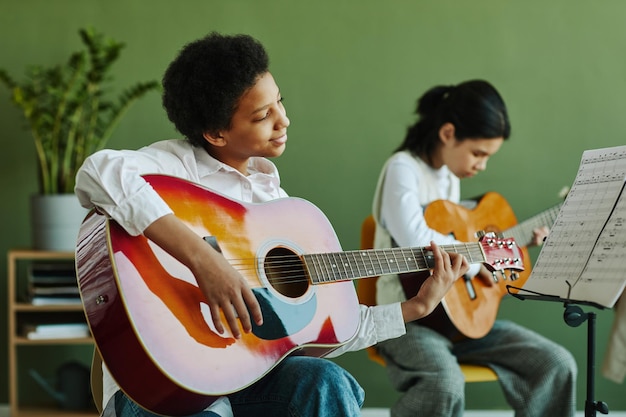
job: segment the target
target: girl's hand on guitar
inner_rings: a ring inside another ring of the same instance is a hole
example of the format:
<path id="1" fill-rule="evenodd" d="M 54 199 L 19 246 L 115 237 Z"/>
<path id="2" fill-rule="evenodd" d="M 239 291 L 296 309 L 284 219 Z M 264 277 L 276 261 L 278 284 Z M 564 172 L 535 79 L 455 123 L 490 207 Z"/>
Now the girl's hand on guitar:
<path id="1" fill-rule="evenodd" d="M 542 226 L 544 227 L 538 228 L 533 230 L 533 237 L 530 243 L 531 246 L 538 246 L 542 245 L 545 239 L 548 236 L 549 232 L 549 228 L 546 226 Z"/>
<path id="2" fill-rule="evenodd" d="M 432 241 L 431 246 L 426 248 L 432 251 L 434 260 L 434 267 L 429 278 L 424 281 L 417 294 L 410 299 L 401 304 L 404 321 L 407 322 L 413 321 L 424 317 L 431 313 L 440 302 L 459 276 L 462 276 L 469 268 L 469 263 L 465 257 L 458 253 L 447 253 Z"/>

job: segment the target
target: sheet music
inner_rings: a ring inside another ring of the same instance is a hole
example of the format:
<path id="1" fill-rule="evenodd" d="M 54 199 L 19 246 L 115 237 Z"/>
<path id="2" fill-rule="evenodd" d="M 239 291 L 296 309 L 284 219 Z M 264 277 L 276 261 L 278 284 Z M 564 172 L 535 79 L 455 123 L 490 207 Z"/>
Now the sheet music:
<path id="1" fill-rule="evenodd" d="M 623 191 L 626 178 L 626 146 L 588 150 L 583 153 L 577 176 L 543 246 L 529 278 L 523 288 L 531 291 L 573 300 L 594 302 L 605 307 L 613 307 L 624 288 L 626 281 L 626 198 Z"/>

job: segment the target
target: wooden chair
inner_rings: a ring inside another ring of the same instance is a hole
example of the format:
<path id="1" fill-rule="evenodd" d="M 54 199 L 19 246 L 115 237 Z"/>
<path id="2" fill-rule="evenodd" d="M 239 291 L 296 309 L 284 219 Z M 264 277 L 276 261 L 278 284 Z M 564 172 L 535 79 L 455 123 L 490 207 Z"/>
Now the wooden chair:
<path id="1" fill-rule="evenodd" d="M 96 408 L 99 414 L 103 413 L 102 412 L 103 390 L 103 381 L 102 360 L 98 349 L 94 345 L 94 351 L 92 359 L 91 370 L 91 377 L 90 379 L 92 395 Z"/>
<path id="2" fill-rule="evenodd" d="M 460 364 L 466 382 L 478 382 L 495 381 L 498 379 L 496 374 L 493 370 L 486 366 L 467 364 Z M 376 282 L 379 277 L 375 277 L 358 280 L 356 286 L 358 297 L 361 304 L 370 306 L 376 304 Z M 374 218 L 371 214 L 363 221 L 361 231 L 361 249 L 373 249 L 374 235 L 376 226 Z M 373 361 L 385 367 L 384 360 L 377 350 L 375 346 L 367 348 L 368 357 Z"/>

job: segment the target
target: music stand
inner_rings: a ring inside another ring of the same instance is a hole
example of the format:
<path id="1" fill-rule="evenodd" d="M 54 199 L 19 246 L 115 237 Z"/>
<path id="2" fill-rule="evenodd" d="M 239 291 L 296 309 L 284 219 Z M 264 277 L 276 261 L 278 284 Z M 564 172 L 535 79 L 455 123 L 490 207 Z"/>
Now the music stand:
<path id="1" fill-rule="evenodd" d="M 596 416 L 597 411 L 608 415 L 607 403 L 594 401 L 595 347 L 595 313 L 583 311 L 580 305 L 598 308 L 612 308 L 626 287 L 626 277 L 623 272 L 623 255 L 626 244 L 626 157 L 626 146 L 584 150 L 575 180 L 545 241 L 528 280 L 520 288 L 508 287 L 508 293 L 522 300 L 527 299 L 562 302 L 565 308 L 564 320 L 569 326 L 576 327 L 587 321 L 588 325 L 587 352 L 587 395 L 585 409 L 585 417 Z"/>
<path id="2" fill-rule="evenodd" d="M 592 302 L 567 299 L 558 296 L 542 294 L 509 285 L 507 285 L 507 292 L 511 295 L 523 301 L 527 299 L 532 300 L 559 302 L 563 302 L 565 310 L 563 316 L 565 323 L 571 327 L 577 327 L 586 321 L 588 326 L 587 337 L 586 392 L 585 409 L 584 417 L 596 417 L 598 411 L 603 414 L 609 414 L 608 406 L 604 401 L 594 401 L 595 381 L 595 332 L 596 316 L 595 312 L 583 312 L 583 309 L 578 305 L 584 305 L 594 307 L 600 309 L 605 309 L 602 305 Z M 525 295 L 519 293 L 519 291 L 524 291 L 530 293 Z M 512 292 L 511 289 L 517 290 L 518 292 Z"/>

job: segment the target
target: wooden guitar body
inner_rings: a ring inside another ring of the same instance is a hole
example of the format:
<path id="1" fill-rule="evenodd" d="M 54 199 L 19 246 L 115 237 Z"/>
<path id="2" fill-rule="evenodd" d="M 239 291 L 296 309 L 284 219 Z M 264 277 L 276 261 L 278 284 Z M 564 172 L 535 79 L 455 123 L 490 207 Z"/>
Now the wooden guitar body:
<path id="1" fill-rule="evenodd" d="M 487 334 L 495 322 L 502 297 L 507 294 L 507 285 L 522 286 L 529 276 L 531 267 L 527 249 L 519 242 L 523 256 L 524 270 L 512 273 L 494 273 L 494 286 L 488 286 L 477 278 L 468 281 L 464 278 L 459 278 L 432 315 L 424 319 L 423 324 L 436 328 L 453 340 L 464 337 L 479 338 Z M 463 206 L 444 200 L 435 201 L 426 207 L 424 214 L 427 224 L 432 228 L 443 234 L 454 235 L 456 239 L 466 242 L 474 242 L 478 240 L 476 233 L 480 231 L 502 233 L 518 224 L 516 217 L 507 201 L 499 193 L 491 192 L 481 196 L 475 208 L 469 209 Z"/>

